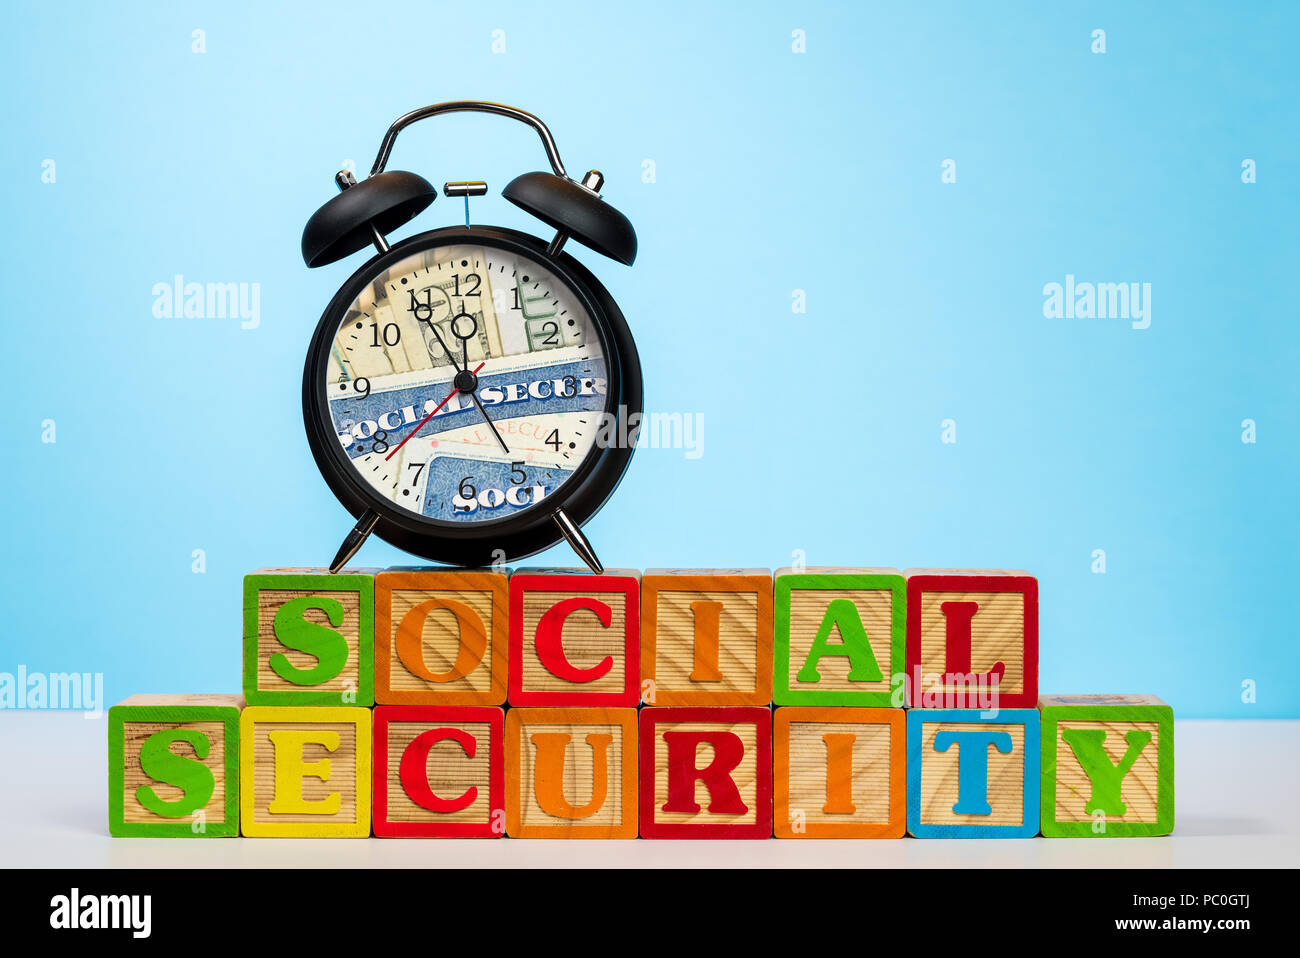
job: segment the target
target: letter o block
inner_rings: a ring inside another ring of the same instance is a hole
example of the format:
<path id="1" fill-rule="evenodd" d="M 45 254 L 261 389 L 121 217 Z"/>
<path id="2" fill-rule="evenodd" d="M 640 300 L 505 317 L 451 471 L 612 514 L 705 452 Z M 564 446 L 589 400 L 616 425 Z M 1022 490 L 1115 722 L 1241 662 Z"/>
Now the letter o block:
<path id="1" fill-rule="evenodd" d="M 510 577 L 508 700 L 511 706 L 635 707 L 639 700 L 639 620 L 640 573 L 632 570 L 608 570 L 600 576 L 577 570 L 520 570 Z"/>
<path id="2" fill-rule="evenodd" d="M 680 708 L 655 706 L 640 711 L 640 835 L 647 839 L 770 839 L 773 826 L 772 781 L 772 714 L 767 707 Z"/>
<path id="3" fill-rule="evenodd" d="M 374 656 L 373 639 L 374 587 L 372 575 L 354 572 L 331 575 L 320 569 L 263 569 L 244 577 L 244 697 L 249 706 L 289 705 L 294 706 L 371 706 L 374 701 Z"/>
<path id="4" fill-rule="evenodd" d="M 494 707 L 425 707 L 379 706 L 374 710 L 373 791 L 373 831 L 379 837 L 500 837 L 505 832 L 504 807 L 505 776 L 502 709 Z"/>

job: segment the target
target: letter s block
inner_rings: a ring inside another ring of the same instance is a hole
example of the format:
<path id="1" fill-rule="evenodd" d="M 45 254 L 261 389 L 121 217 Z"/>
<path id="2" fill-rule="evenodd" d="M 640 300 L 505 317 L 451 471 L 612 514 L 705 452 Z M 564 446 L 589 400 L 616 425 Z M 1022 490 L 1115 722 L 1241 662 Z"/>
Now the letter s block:
<path id="1" fill-rule="evenodd" d="M 1031 838 L 1039 832 L 1040 724 L 1037 709 L 1003 709 L 993 713 L 970 710 L 916 708 L 907 711 L 907 792 L 909 833 L 918 838 Z"/>
<path id="2" fill-rule="evenodd" d="M 491 571 L 389 569 L 375 576 L 375 699 L 379 704 L 441 706 L 501 705 L 506 702 L 508 593 L 507 575 Z"/>
<path id="3" fill-rule="evenodd" d="M 426 707 L 378 706 L 374 711 L 373 790 L 373 831 L 379 837 L 499 837 L 505 833 L 504 719 L 500 707 Z"/>
<path id="4" fill-rule="evenodd" d="M 607 839 L 633 839 L 637 837 L 638 781 L 638 725 L 636 709 L 551 709 L 511 708 L 506 715 L 506 832 L 516 838 Z"/>
<path id="5" fill-rule="evenodd" d="M 238 807 L 239 784 L 238 765 L 239 717 L 243 702 L 238 696 L 212 695 L 136 695 L 108 709 L 109 831 L 112 836 L 149 837 L 233 837 L 239 834 Z"/>
<path id="6" fill-rule="evenodd" d="M 640 825 L 642 838 L 739 839 L 763 839 L 772 837 L 773 819 L 772 715 L 765 707 L 653 707 L 640 711 Z"/>
<path id="7" fill-rule="evenodd" d="M 246 707 L 240 715 L 240 824 L 244 837 L 368 837 L 370 833 L 371 765 L 371 709 L 349 707 Z"/>
<path id="8" fill-rule="evenodd" d="M 263 569 L 244 577 L 244 697 L 249 706 L 293 705 L 306 706 L 371 706 L 374 701 L 374 581 L 372 575 L 356 572 L 331 575 L 320 569 Z"/>
<path id="9" fill-rule="evenodd" d="M 520 570 L 511 575 L 509 585 L 509 664 L 508 699 L 511 706 L 635 707 L 640 697 L 639 670 L 640 574 L 631 570 L 608 570 L 600 576 L 577 570 Z"/>
<path id="10" fill-rule="evenodd" d="M 1171 707 L 1152 695 L 1041 696 L 1039 703 L 1042 726 L 1042 785 L 1041 806 L 1042 834 L 1046 837 L 1106 837 L 1167 835 L 1174 829 L 1174 719 Z"/>

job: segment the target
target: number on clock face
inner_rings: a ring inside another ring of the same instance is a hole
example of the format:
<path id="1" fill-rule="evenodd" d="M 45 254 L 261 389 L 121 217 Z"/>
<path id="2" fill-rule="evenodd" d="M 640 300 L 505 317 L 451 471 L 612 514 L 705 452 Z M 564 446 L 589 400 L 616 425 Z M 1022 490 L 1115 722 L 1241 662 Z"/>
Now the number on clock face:
<path id="1" fill-rule="evenodd" d="M 544 267 L 524 256 L 489 246 L 449 245 L 414 253 L 380 275 L 350 305 L 333 339 L 324 386 L 332 424 L 345 455 L 366 483 L 397 506 L 433 520 L 468 523 L 503 518 L 534 506 L 555 492 L 593 449 L 602 426 L 607 400 L 606 360 L 592 320 L 576 294 Z"/>

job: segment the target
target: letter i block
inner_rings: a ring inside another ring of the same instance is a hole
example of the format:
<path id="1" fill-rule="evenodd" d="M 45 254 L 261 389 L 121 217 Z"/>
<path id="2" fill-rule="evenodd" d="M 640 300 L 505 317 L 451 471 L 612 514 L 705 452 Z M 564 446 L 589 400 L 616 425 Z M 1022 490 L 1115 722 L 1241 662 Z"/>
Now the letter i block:
<path id="1" fill-rule="evenodd" d="M 772 578 L 769 570 L 685 570 L 648 569 L 642 579 L 641 678 L 644 703 L 665 706 L 767 706 L 772 699 Z"/>
<path id="2" fill-rule="evenodd" d="M 638 724 L 636 708 L 601 709 L 595 708 L 549 709 L 511 708 L 506 715 L 506 833 L 516 838 L 607 839 L 636 839 L 638 831 Z"/>
<path id="3" fill-rule="evenodd" d="M 643 839 L 764 839 L 772 836 L 772 714 L 767 707 L 680 708 L 655 706 L 640 711 L 640 826 Z"/>
<path id="4" fill-rule="evenodd" d="M 979 570 L 907 570 L 907 669 L 908 707 L 988 709 L 991 705 L 1003 708 L 1035 708 L 1037 704 L 1038 660 L 1038 580 L 1023 571 Z"/>
<path id="5" fill-rule="evenodd" d="M 898 570 L 865 568 L 809 568 L 798 572 L 788 568 L 777 571 L 774 590 L 775 622 L 774 667 L 775 682 L 774 701 L 778 705 L 902 707 L 901 689 L 896 693 L 895 675 L 903 670 L 905 634 L 905 582 Z"/>
<path id="6" fill-rule="evenodd" d="M 889 708 L 783 707 L 774 712 L 774 826 L 776 838 L 902 838 L 906 829 L 906 734 L 904 710 Z"/>
<path id="7" fill-rule="evenodd" d="M 1089 836 L 1103 837 L 1167 835 L 1174 829 L 1174 730 L 1172 709 L 1157 697 L 1148 695 L 1042 696 L 1039 701 L 1042 730 L 1042 781 L 1041 814 L 1042 834 L 1046 837 Z"/>
<path id="8" fill-rule="evenodd" d="M 390 569 L 375 576 L 375 700 L 381 704 L 441 706 L 502 705 L 506 701 L 508 586 L 507 575 L 491 571 Z"/>
<path id="9" fill-rule="evenodd" d="M 248 707 L 240 715 L 240 823 L 244 837 L 368 837 L 370 833 L 371 765 L 371 709 L 348 707 Z"/>
<path id="10" fill-rule="evenodd" d="M 109 709 L 109 831 L 112 836 L 159 837 L 230 837 L 238 835 L 238 764 L 239 718 L 243 702 L 238 696 L 210 695 L 135 695 Z"/>
<path id="11" fill-rule="evenodd" d="M 244 696 L 249 706 L 294 705 L 373 705 L 374 577 L 361 573 L 330 574 L 319 569 L 263 569 L 244 577 Z"/>
<path id="12" fill-rule="evenodd" d="M 917 708 L 907 711 L 907 772 L 908 832 L 918 838 L 1033 838 L 1039 831 L 1040 733 L 1039 713 L 1033 709 L 1003 709 L 994 713 L 971 710 Z"/>
<path id="13" fill-rule="evenodd" d="M 639 703 L 640 573 L 632 570 L 609 570 L 597 576 L 582 570 L 519 570 L 509 580 L 509 664 L 508 699 L 511 706 L 633 707 Z"/>
<path id="14" fill-rule="evenodd" d="M 380 706 L 374 710 L 373 789 L 373 831 L 380 837 L 500 837 L 505 831 L 504 793 L 505 789 L 504 720 L 500 707 L 426 707 Z"/>

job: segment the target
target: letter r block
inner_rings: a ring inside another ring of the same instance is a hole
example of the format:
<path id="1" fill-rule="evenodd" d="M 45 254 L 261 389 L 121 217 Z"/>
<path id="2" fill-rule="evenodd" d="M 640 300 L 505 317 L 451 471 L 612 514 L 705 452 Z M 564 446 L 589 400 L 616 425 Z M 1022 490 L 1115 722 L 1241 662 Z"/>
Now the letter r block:
<path id="1" fill-rule="evenodd" d="M 239 718 L 243 702 L 238 696 L 212 695 L 136 695 L 108 709 L 109 831 L 112 836 L 147 837 L 229 837 L 238 836 L 238 764 Z"/>
<path id="2" fill-rule="evenodd" d="M 371 762 L 371 709 L 351 707 L 265 707 L 249 706 L 240 715 L 240 824 L 244 837 L 366 837 L 370 836 Z"/>
<path id="3" fill-rule="evenodd" d="M 1039 706 L 1042 725 L 1042 780 L 1041 811 L 1042 833 L 1045 837 L 1084 837 L 1156 836 L 1170 834 L 1174 827 L 1174 719 L 1171 707 L 1152 695 L 1063 695 L 1040 697 Z"/>
<path id="4" fill-rule="evenodd" d="M 685 570 L 648 569 L 642 579 L 641 677 L 642 701 L 651 706 L 767 706 L 772 698 L 772 578 L 769 570 Z"/>
<path id="5" fill-rule="evenodd" d="M 764 839 L 772 836 L 772 715 L 766 707 L 648 707 L 640 711 L 640 828 L 643 839 Z"/>
<path id="6" fill-rule="evenodd" d="M 321 569 L 263 569 L 244 577 L 243 687 L 245 701 L 251 706 L 371 706 L 374 701 L 374 583 L 371 574 L 352 572 L 332 575 Z"/>
<path id="7" fill-rule="evenodd" d="M 639 700 L 640 573 L 632 570 L 608 570 L 599 576 L 580 570 L 519 570 L 509 580 L 509 662 L 508 699 L 511 706 L 635 707 Z"/>
<path id="8" fill-rule="evenodd" d="M 505 790 L 504 721 L 502 710 L 496 707 L 448 707 L 380 706 L 373 711 L 374 733 L 372 793 L 374 835 L 382 837 L 500 837 L 505 831 L 504 794 Z"/>
<path id="9" fill-rule="evenodd" d="M 633 839 L 637 837 L 638 795 L 638 735 L 637 712 L 635 708 L 511 708 L 506 715 L 506 833 L 514 838 L 605 839 Z"/>
<path id="10" fill-rule="evenodd" d="M 918 838 L 1030 838 L 1039 831 L 1040 725 L 1037 709 L 1003 709 L 995 713 L 972 710 L 914 708 L 907 711 L 907 797 L 908 833 Z"/>
<path id="11" fill-rule="evenodd" d="M 375 699 L 379 704 L 442 706 L 502 705 L 506 701 L 508 592 L 508 576 L 494 571 L 390 569 L 375 576 Z"/>

